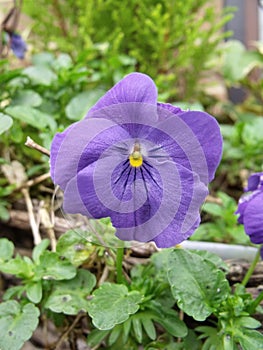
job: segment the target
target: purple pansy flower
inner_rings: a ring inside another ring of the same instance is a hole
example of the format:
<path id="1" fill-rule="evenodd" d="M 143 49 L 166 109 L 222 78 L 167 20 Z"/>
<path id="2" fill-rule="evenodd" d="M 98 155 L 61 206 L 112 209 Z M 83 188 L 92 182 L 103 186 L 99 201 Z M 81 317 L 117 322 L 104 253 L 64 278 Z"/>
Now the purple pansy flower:
<path id="1" fill-rule="evenodd" d="M 243 195 L 240 199 L 238 204 L 238 208 L 235 214 L 239 214 L 238 221 L 239 223 L 244 225 L 245 232 L 249 235 L 252 243 L 259 244 L 263 244 L 263 172 L 259 172 L 251 175 L 248 180 L 248 185 L 245 191 L 249 191 L 251 193 Z"/>
<path id="2" fill-rule="evenodd" d="M 26 44 L 20 35 L 15 33 L 11 33 L 10 36 L 10 46 L 12 50 L 16 57 L 20 58 L 18 59 L 23 59 L 25 55 L 27 48 Z"/>
<path id="3" fill-rule="evenodd" d="M 55 184 L 59 185 L 64 192 L 63 208 L 66 213 L 79 213 L 91 218 L 111 217 L 118 238 L 127 241 L 135 240 L 142 242 L 154 241 L 158 247 L 169 247 L 179 243 L 188 238 L 200 224 L 199 210 L 208 192 L 207 185 L 213 178 L 221 157 L 222 149 L 222 139 L 217 121 L 206 113 L 198 111 L 183 111 L 173 105 L 157 103 L 157 90 L 153 81 L 146 75 L 132 72 L 106 93 L 89 111 L 84 119 L 73 124 L 62 133 L 56 134 L 51 145 L 51 176 Z"/>

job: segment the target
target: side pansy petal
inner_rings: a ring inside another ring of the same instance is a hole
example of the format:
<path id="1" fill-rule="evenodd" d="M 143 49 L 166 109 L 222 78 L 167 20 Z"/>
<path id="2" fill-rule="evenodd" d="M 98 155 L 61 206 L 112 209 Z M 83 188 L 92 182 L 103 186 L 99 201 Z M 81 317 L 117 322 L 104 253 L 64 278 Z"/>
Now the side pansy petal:
<path id="1" fill-rule="evenodd" d="M 223 142 L 218 123 L 215 118 L 204 112 L 198 111 L 182 111 L 176 107 L 169 104 L 160 104 L 160 107 L 168 110 L 172 113 L 179 119 L 179 118 L 191 129 L 193 133 L 195 138 L 197 138 L 203 150 L 206 160 L 208 171 L 208 182 L 212 181 L 222 156 L 222 148 Z M 189 143 L 191 140 L 189 138 Z"/>
<path id="2" fill-rule="evenodd" d="M 258 172 L 260 173 L 255 173 L 250 176 L 248 180 L 248 185 L 245 191 L 252 191 L 256 190 L 261 186 L 263 186 L 263 172 Z"/>
<path id="3" fill-rule="evenodd" d="M 243 220 L 245 231 L 250 237 L 251 241 L 256 244 L 262 244 L 263 242 L 263 192 L 261 191 L 250 200 L 247 204 L 245 210 L 243 214 Z"/>
<path id="4" fill-rule="evenodd" d="M 132 73 L 128 75 L 114 86 L 102 97 L 99 100 L 88 112 L 87 117 L 90 117 L 97 110 L 117 104 L 131 102 L 135 102 L 151 104 L 157 104 L 157 89 L 152 79 L 148 76 L 144 74 L 140 73 Z"/>
<path id="5" fill-rule="evenodd" d="M 82 168 L 97 160 L 103 151 L 113 144 L 127 138 L 127 132 L 118 125 L 109 120 L 101 119 L 85 119 L 72 125 L 61 134 L 56 135 L 51 146 L 51 157 L 50 161 L 52 181 L 64 190 L 67 184 L 76 174 Z"/>

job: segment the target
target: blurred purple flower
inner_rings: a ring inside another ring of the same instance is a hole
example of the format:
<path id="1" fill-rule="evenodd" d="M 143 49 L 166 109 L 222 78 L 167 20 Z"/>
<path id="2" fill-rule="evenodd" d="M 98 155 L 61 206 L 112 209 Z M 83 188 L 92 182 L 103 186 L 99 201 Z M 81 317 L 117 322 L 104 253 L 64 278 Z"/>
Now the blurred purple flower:
<path id="1" fill-rule="evenodd" d="M 26 43 L 24 41 L 20 35 L 15 33 L 11 33 L 10 35 L 9 33 L 10 39 L 10 46 L 12 50 L 16 57 L 17 57 L 20 59 L 24 59 L 25 53 L 27 49 Z"/>
<path id="2" fill-rule="evenodd" d="M 243 195 L 240 199 L 238 204 L 238 208 L 235 214 L 239 214 L 238 221 L 239 223 L 244 225 L 245 233 L 250 236 L 251 242 L 257 244 L 263 244 L 263 172 L 259 172 L 251 175 L 248 180 L 248 185 L 245 191 L 251 193 Z"/>
<path id="3" fill-rule="evenodd" d="M 79 213 L 91 218 L 111 217 L 112 223 L 116 230 L 117 237 L 126 241 L 134 240 L 142 242 L 154 241 L 158 247 L 169 247 L 179 243 L 188 238 L 200 224 L 199 210 L 208 192 L 207 185 L 213 178 L 221 157 L 222 149 L 222 139 L 217 121 L 206 113 L 198 111 L 185 111 L 168 104 L 157 103 L 157 90 L 153 81 L 146 75 L 132 72 L 106 93 L 90 110 L 85 119 L 73 124 L 62 133 L 56 134 L 51 145 L 51 176 L 55 184 L 59 185 L 64 192 L 64 211 L 71 214 Z"/>

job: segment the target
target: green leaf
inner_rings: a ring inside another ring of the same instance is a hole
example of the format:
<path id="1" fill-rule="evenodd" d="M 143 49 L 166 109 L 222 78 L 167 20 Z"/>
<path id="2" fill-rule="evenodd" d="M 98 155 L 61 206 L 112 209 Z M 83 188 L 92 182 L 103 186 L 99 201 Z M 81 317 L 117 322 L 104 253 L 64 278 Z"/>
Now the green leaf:
<path id="1" fill-rule="evenodd" d="M 251 51 L 247 51 L 244 46 L 241 42 L 234 40 L 230 40 L 232 41 L 227 42 L 225 46 L 225 54 L 223 68 L 223 73 L 226 79 L 231 83 L 237 82 L 246 76 L 255 66 L 262 65 L 262 60 L 259 53 Z"/>
<path id="2" fill-rule="evenodd" d="M 126 286 L 124 285 L 108 283 L 105 283 L 96 290 L 93 294 L 93 299 L 89 302 L 89 306 L 88 311 L 93 320 L 93 324 L 99 329 L 105 330 L 113 328 L 117 324 L 125 322 L 129 317 L 129 315 L 133 314 L 137 312 L 139 308 L 139 304 L 142 299 L 142 297 L 139 292 L 135 291 L 129 292 Z"/>
<path id="3" fill-rule="evenodd" d="M 154 324 L 152 320 L 148 317 L 144 317 L 144 315 L 142 315 L 142 322 L 143 328 L 144 328 L 146 333 L 151 340 L 155 340 L 156 338 L 156 332 Z"/>
<path id="4" fill-rule="evenodd" d="M 116 325 L 111 332 L 109 338 L 108 343 L 110 346 L 114 344 L 116 342 L 120 335 L 122 331 L 122 329 L 121 325 Z"/>
<path id="5" fill-rule="evenodd" d="M 6 131 L 10 128 L 11 128 L 11 127 L 13 123 L 13 119 L 9 116 L 2 113 L 0 113 L 0 135 Z"/>
<path id="6" fill-rule="evenodd" d="M 32 56 L 32 63 L 37 66 L 47 66 L 49 67 L 55 59 L 55 57 L 52 53 L 46 52 L 41 52 L 43 53 L 39 53 Z"/>
<path id="7" fill-rule="evenodd" d="M 224 271 L 228 271 L 228 265 L 217 255 L 208 251 L 204 250 L 192 250 L 193 252 L 201 257 L 202 257 L 203 260 L 209 261 L 215 265 L 215 267 L 220 268 L 218 269 L 223 269 Z"/>
<path id="8" fill-rule="evenodd" d="M 57 245 L 56 250 L 59 255 L 64 257 L 68 259 L 75 267 L 80 265 L 89 258 L 96 248 L 94 245 L 86 241 L 86 239 L 81 236 L 73 230 L 71 230 L 62 235 L 61 235 L 58 241 Z"/>
<path id="9" fill-rule="evenodd" d="M 242 327 L 253 329 L 259 328 L 261 325 L 261 323 L 257 320 L 251 317 L 247 317 L 246 316 L 242 317 L 239 317 L 239 318 L 235 320 L 235 325 L 238 325 Z"/>
<path id="10" fill-rule="evenodd" d="M 43 279 L 50 280 L 66 280 L 74 278 L 76 275 L 76 269 L 69 261 L 65 260 L 61 260 L 57 253 L 48 251 L 44 251 L 39 260 L 39 265 L 36 266 L 34 272 L 35 274 L 34 279 L 35 281 Z"/>
<path id="11" fill-rule="evenodd" d="M 242 348 L 242 350 L 251 350 L 253 349 L 258 350 L 263 349 L 263 334 L 260 333 L 260 332 L 253 330 L 246 329 L 242 329 L 242 331 L 236 332 L 235 335 L 237 337 L 235 337 L 239 342 Z"/>
<path id="12" fill-rule="evenodd" d="M 187 334 L 187 328 L 184 322 L 181 320 L 179 318 L 176 311 L 172 310 L 167 310 L 163 309 L 162 311 L 161 309 L 162 317 L 154 317 L 154 320 L 164 327 L 165 330 L 172 335 L 176 337 L 185 337 Z"/>
<path id="13" fill-rule="evenodd" d="M 0 348 L 6 350 L 20 350 L 22 347 L 25 341 L 29 339 L 36 328 L 38 323 L 39 310 L 33 304 L 29 303 L 22 307 L 17 301 L 12 300 L 0 304 Z"/>
<path id="14" fill-rule="evenodd" d="M 1 238 L 0 241 L 0 262 L 3 262 L 8 260 L 11 259 L 14 253 L 14 246 L 13 242 L 12 242 L 5 238 Z"/>
<path id="15" fill-rule="evenodd" d="M 18 91 L 18 92 L 13 99 L 11 103 L 11 106 L 19 105 L 23 106 L 27 106 L 36 107 L 40 106 L 42 102 L 42 99 L 40 95 L 36 92 L 32 90 L 21 90 L 23 91 Z"/>
<path id="16" fill-rule="evenodd" d="M 32 253 L 32 257 L 33 261 L 37 264 L 39 264 L 39 261 L 40 257 L 48 247 L 50 243 L 50 240 L 48 239 L 44 239 L 36 246 L 35 246 Z"/>
<path id="17" fill-rule="evenodd" d="M 91 331 L 87 338 L 87 345 L 92 348 L 99 345 L 103 340 L 110 332 L 110 330 L 101 330 L 95 329 Z"/>
<path id="18" fill-rule="evenodd" d="M 46 302 L 45 307 L 57 313 L 64 313 L 69 315 L 73 315 L 77 314 L 80 310 L 87 311 L 89 304 L 87 297 L 96 284 L 96 277 L 91 273 L 87 270 L 79 269 L 76 277 L 71 280 L 67 281 L 57 282 L 54 286 L 55 288 L 53 292 L 51 292 Z"/>
<path id="19" fill-rule="evenodd" d="M 27 284 L 26 287 L 26 293 L 29 300 L 34 303 L 38 303 L 41 301 L 42 297 L 42 285 L 41 281 L 36 281 L 38 282 L 32 282 Z"/>
<path id="20" fill-rule="evenodd" d="M 20 286 L 9 287 L 5 292 L 3 296 L 3 300 L 6 301 L 10 299 L 14 299 L 16 298 L 20 299 L 25 290 L 25 286 L 23 285 L 18 285 Z"/>
<path id="21" fill-rule="evenodd" d="M 33 276 L 33 265 L 29 258 L 26 259 L 26 257 L 23 258 L 19 256 L 16 256 L 15 258 L 3 263 L 0 263 L 0 270 L 4 273 L 15 275 L 15 276 L 23 278 L 29 278 Z"/>
<path id="22" fill-rule="evenodd" d="M 50 69 L 47 67 L 43 65 L 38 65 L 40 66 L 32 66 L 28 67 L 23 70 L 23 74 L 27 76 L 31 81 L 34 84 L 48 86 L 50 86 L 57 78 L 56 74 Z"/>
<path id="23" fill-rule="evenodd" d="M 24 123 L 26 123 L 38 129 L 43 130 L 47 127 L 50 127 L 52 130 L 56 128 L 56 123 L 51 116 L 40 111 L 35 108 L 28 106 L 16 106 L 12 107 L 8 107 L 6 108 L 6 112 L 12 116 L 12 117 L 17 119 Z"/>
<path id="24" fill-rule="evenodd" d="M 140 344 L 142 341 L 142 337 L 143 335 L 142 330 L 142 326 L 141 319 L 139 314 L 138 314 L 131 317 L 132 323 L 133 328 L 135 337 L 138 343 Z"/>
<path id="25" fill-rule="evenodd" d="M 199 321 L 205 320 L 226 297 L 229 293 L 230 289 L 228 282 L 225 277 L 225 274 L 220 270 L 215 268 L 215 265 L 209 261 L 205 260 L 200 256 L 192 252 L 181 249 L 174 249 L 170 254 L 168 267 L 168 279 L 171 286 L 173 296 L 177 301 L 179 307 L 189 315 Z"/>
<path id="26" fill-rule="evenodd" d="M 67 117 L 71 120 L 79 120 L 83 118 L 87 113 L 88 111 L 97 101 L 104 93 L 102 90 L 93 90 L 91 91 L 86 91 L 79 94 L 72 99 L 66 107 L 66 113 Z"/>
<path id="27" fill-rule="evenodd" d="M 200 111 L 204 111 L 204 108 L 202 104 L 198 102 L 193 103 L 185 102 L 175 102 L 173 105 L 182 109 L 183 110 L 189 110 Z"/>
<path id="28" fill-rule="evenodd" d="M 10 217 L 10 215 L 8 209 L 6 207 L 4 202 L 0 202 L 0 220 L 4 221 L 8 221 Z"/>
<path id="29" fill-rule="evenodd" d="M 246 145 L 254 146 L 255 147 L 263 143 L 263 135 L 262 131 L 263 127 L 263 120 L 262 118 L 258 118 L 254 120 L 252 121 L 254 122 L 246 123 L 244 126 L 242 134 L 242 139 Z"/>

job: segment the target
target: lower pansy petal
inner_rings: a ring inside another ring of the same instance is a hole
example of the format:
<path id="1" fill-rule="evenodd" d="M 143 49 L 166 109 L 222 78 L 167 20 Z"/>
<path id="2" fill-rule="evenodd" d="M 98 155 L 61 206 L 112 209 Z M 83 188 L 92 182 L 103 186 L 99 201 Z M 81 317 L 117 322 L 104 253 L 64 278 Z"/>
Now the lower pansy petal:
<path id="1" fill-rule="evenodd" d="M 166 229 L 156 237 L 153 240 L 158 248 L 165 248 L 174 246 L 181 243 L 182 242 L 190 237 L 198 227 L 200 223 L 201 219 L 200 220 L 200 216 L 197 212 L 197 217 L 196 221 L 193 225 L 188 231 L 183 233 L 181 232 L 180 221 L 175 220 L 171 223 L 167 229 Z"/>

